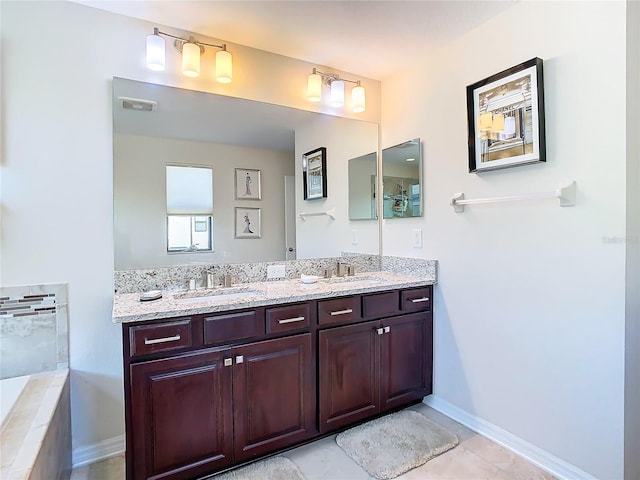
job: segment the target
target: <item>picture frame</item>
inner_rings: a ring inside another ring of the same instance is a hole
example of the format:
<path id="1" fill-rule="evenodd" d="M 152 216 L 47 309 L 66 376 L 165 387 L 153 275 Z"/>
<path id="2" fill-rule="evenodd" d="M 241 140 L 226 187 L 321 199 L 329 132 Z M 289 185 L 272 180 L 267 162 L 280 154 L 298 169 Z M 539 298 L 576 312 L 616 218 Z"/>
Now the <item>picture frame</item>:
<path id="1" fill-rule="evenodd" d="M 261 171 L 257 169 L 253 169 L 235 168 L 235 200 L 261 200 Z"/>
<path id="2" fill-rule="evenodd" d="M 543 67 L 543 59 L 534 58 L 467 86 L 468 154 L 469 173 L 475 173 L 546 161 L 546 154 Z"/>
<path id="3" fill-rule="evenodd" d="M 304 200 L 311 200 L 327 197 L 327 170 L 326 147 L 321 147 L 303 154 L 302 160 L 303 186 Z"/>
<path id="4" fill-rule="evenodd" d="M 261 209 L 252 207 L 235 207 L 235 239 L 257 239 L 261 238 Z"/>

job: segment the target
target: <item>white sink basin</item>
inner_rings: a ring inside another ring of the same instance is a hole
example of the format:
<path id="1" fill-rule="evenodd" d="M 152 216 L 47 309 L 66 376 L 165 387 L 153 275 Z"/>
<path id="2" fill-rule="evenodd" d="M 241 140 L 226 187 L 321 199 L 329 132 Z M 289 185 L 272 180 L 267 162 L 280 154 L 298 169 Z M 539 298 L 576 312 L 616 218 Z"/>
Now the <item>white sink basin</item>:
<path id="1" fill-rule="evenodd" d="M 228 288 L 224 288 L 212 290 L 199 290 L 180 293 L 174 295 L 174 299 L 182 303 L 198 303 L 222 300 L 229 300 L 254 297 L 263 294 L 259 291 L 250 289 L 246 287 L 230 287 Z"/>

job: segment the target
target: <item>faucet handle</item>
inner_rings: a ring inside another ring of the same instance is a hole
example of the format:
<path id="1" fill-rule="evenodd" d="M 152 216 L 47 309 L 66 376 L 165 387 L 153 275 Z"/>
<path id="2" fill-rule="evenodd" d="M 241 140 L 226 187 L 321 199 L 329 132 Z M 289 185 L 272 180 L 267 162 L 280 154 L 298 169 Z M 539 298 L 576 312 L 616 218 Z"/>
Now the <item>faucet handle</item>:
<path id="1" fill-rule="evenodd" d="M 347 268 L 347 264 L 339 261 L 337 264 L 337 276 L 342 277 L 348 272 L 346 272 Z"/>
<path id="2" fill-rule="evenodd" d="M 212 273 L 205 271 L 202 276 L 202 281 L 201 283 L 204 288 L 209 289 L 214 288 L 214 277 Z"/>

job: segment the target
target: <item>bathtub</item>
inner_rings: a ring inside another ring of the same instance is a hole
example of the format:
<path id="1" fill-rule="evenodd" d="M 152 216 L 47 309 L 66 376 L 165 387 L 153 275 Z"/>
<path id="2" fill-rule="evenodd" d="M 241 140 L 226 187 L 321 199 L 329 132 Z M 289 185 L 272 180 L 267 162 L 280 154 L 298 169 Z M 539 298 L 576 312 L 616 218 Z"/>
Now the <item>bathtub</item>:
<path id="1" fill-rule="evenodd" d="M 69 371 L 66 369 L 1 380 L 0 394 L 2 417 L 0 436 L 0 478 L 14 480 L 45 480 L 63 478 L 69 478 L 71 466 L 71 443 Z"/>
<path id="2" fill-rule="evenodd" d="M 0 380 L 0 425 L 2 425 L 1 430 L 4 430 L 5 425 L 5 421 L 11 412 L 18 399 L 29 379 L 31 375 L 16 377 Z"/>

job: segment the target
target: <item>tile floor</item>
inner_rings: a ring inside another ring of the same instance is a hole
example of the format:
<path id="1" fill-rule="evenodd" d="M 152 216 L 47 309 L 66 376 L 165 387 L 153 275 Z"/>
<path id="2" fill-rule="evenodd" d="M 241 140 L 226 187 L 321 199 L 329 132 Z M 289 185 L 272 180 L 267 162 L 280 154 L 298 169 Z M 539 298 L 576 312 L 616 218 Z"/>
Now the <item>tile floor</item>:
<path id="1" fill-rule="evenodd" d="M 409 408 L 422 414 L 458 436 L 460 442 L 457 447 L 396 478 L 396 480 L 553 480 L 554 477 L 504 448 L 481 436 L 425 405 L 421 404 Z M 288 458 L 296 464 L 307 480 L 376 480 L 349 458 L 335 442 L 335 436 L 330 436 L 307 445 L 296 448 L 280 455 Z M 74 470 L 70 480 L 124 480 L 124 455 L 119 455 L 100 462 Z"/>

